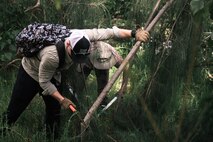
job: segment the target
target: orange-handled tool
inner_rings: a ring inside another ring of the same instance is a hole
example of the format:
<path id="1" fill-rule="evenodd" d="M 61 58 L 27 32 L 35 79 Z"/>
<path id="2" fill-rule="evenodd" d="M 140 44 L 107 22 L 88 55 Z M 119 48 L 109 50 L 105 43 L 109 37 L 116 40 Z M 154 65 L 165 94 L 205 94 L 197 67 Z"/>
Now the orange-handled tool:
<path id="1" fill-rule="evenodd" d="M 69 109 L 70 108 L 72 112 L 76 112 L 76 110 L 74 106 L 73 105 L 69 105 Z"/>

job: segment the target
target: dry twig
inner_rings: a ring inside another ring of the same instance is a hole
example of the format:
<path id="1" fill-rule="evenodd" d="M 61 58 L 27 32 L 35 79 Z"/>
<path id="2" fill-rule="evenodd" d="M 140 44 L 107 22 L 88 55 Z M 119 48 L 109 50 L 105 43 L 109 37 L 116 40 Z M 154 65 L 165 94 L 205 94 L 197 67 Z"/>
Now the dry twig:
<path id="1" fill-rule="evenodd" d="M 37 3 L 33 6 L 27 8 L 24 12 L 26 12 L 39 8 L 41 4 L 40 5 L 40 0 L 37 0 Z"/>

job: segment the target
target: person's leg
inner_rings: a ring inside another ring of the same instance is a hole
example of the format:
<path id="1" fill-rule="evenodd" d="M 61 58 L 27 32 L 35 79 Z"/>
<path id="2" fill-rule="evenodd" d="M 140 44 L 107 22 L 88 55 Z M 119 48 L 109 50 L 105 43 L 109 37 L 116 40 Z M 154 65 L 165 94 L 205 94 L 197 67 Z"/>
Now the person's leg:
<path id="1" fill-rule="evenodd" d="M 43 94 L 42 97 L 45 103 L 46 109 L 45 107 L 46 114 L 45 121 L 46 125 L 46 129 L 47 137 L 51 139 L 57 139 L 59 136 L 60 119 L 60 114 L 61 108 L 60 104 L 56 99 L 49 95 L 44 96 Z M 59 92 L 63 92 L 61 90 L 61 85 L 57 85 L 54 80 L 53 82 L 56 86 L 57 87 Z"/>
<path id="2" fill-rule="evenodd" d="M 29 104 L 33 98 L 37 93 L 39 89 L 39 85 L 38 82 L 37 82 L 26 73 L 22 66 L 20 66 L 17 76 L 17 80 L 16 81 L 13 89 L 11 98 L 6 112 L 3 113 L 3 123 L 5 123 L 10 126 L 11 125 L 15 123 L 21 114 Z"/>
<path id="3" fill-rule="evenodd" d="M 76 64 L 74 71 L 72 75 L 73 75 L 71 80 L 71 84 L 70 84 L 73 88 L 75 93 L 80 94 L 82 94 L 84 90 L 84 88 L 87 92 L 86 80 L 90 73 L 91 73 L 92 70 L 93 69 L 88 66 L 84 64 L 78 64 L 77 66 Z M 78 96 L 81 97 L 81 95 Z"/>
<path id="4" fill-rule="evenodd" d="M 109 70 L 107 69 L 108 70 L 103 70 L 95 69 L 95 72 L 97 80 L 97 92 L 99 96 L 100 94 L 104 88 L 107 84 L 109 79 Z M 107 97 L 105 97 L 102 102 L 102 105 L 106 105 L 107 103 Z"/>
<path id="5" fill-rule="evenodd" d="M 82 70 L 81 72 L 84 83 L 86 89 L 86 85 L 85 82 L 88 77 L 90 74 L 92 70 L 92 68 L 86 65 L 82 65 L 84 66 L 81 66 Z"/>
<path id="6" fill-rule="evenodd" d="M 89 66 L 88 68 L 86 65 L 81 68 L 83 68 L 82 71 L 83 69 L 82 74 L 84 75 L 85 79 L 88 77 L 92 70 Z"/>
<path id="7" fill-rule="evenodd" d="M 42 96 L 44 100 L 46 107 L 46 119 L 45 117 L 46 129 L 47 137 L 50 138 L 57 139 L 59 135 L 60 119 L 60 111 L 61 107 L 58 101 L 51 96 L 49 95 L 47 96 Z"/>

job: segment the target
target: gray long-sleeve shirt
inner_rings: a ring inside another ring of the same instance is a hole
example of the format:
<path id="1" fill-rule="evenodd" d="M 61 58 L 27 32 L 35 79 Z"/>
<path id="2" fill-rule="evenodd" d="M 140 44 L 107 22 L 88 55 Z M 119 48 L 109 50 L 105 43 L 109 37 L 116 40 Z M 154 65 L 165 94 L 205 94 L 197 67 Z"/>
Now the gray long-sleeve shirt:
<path id="1" fill-rule="evenodd" d="M 31 57 L 29 58 L 25 57 L 22 59 L 22 63 L 23 67 L 28 74 L 35 80 L 39 83 L 41 87 L 44 91 L 41 93 L 44 95 L 50 95 L 54 93 L 58 89 L 49 81 L 53 78 L 54 78 L 59 82 L 61 82 L 61 75 L 60 71 L 63 70 L 67 69 L 71 66 L 72 62 L 72 61 L 67 52 L 66 52 L 64 65 L 60 68 L 58 68 L 59 64 L 59 59 L 57 51 L 55 45 L 50 45 L 52 46 L 48 46 L 43 49 L 38 53 L 37 57 Z M 119 38 L 119 34 L 118 30 L 120 30 L 116 27 L 112 27 L 114 28 L 102 29 L 81 29 L 88 35 L 90 42 L 97 41 L 105 40 L 113 38 Z M 70 31 L 74 32 L 74 29 Z"/>

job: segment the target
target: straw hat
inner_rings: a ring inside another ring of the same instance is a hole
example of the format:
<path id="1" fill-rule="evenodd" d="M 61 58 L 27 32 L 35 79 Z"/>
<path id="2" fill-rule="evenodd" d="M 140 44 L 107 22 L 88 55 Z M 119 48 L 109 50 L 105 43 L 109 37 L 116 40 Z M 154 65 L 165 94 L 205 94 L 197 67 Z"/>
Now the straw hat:
<path id="1" fill-rule="evenodd" d="M 94 67 L 98 69 L 109 69 L 117 63 L 116 57 L 117 53 L 115 49 L 110 45 L 109 44 L 104 42 L 98 41 L 99 42 L 95 42 L 91 44 L 91 49 L 90 53 L 89 58 Z"/>

